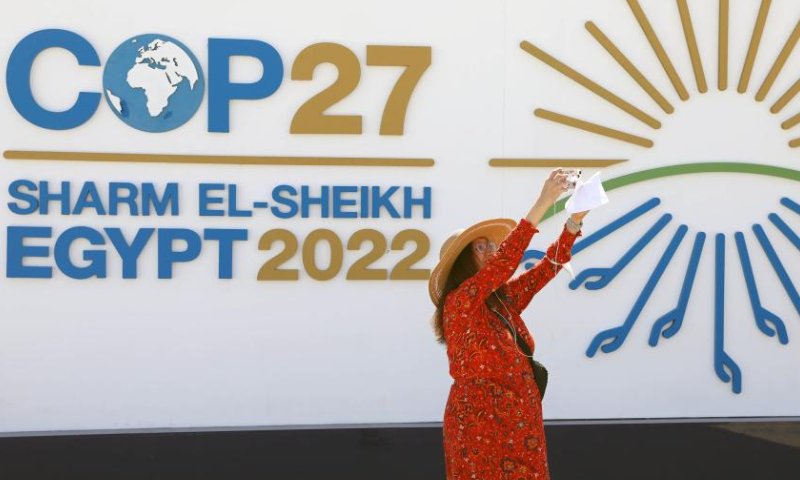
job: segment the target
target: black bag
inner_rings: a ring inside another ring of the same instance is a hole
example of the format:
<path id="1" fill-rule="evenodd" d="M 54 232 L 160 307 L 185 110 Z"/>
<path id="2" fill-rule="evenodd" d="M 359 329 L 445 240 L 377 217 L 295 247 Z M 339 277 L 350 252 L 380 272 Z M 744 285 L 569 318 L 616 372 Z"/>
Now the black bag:
<path id="1" fill-rule="evenodd" d="M 516 342 L 520 350 L 526 355 L 528 359 L 534 374 L 534 379 L 537 385 L 540 395 L 540 399 L 543 399 L 547 385 L 549 373 L 543 364 L 533 359 L 532 352 L 526 343 L 521 339 L 519 335 L 515 335 L 511 327 L 510 321 L 497 311 L 493 309 L 491 309 L 501 320 L 512 335 L 516 338 Z M 504 294 L 503 296 L 507 301 L 508 299 Z"/>
<path id="2" fill-rule="evenodd" d="M 544 366 L 544 365 L 537 361 L 532 359 L 531 360 L 534 372 L 534 379 L 536 383 L 540 393 L 540 398 L 543 399 L 547 385 L 548 381 L 548 370 Z"/>

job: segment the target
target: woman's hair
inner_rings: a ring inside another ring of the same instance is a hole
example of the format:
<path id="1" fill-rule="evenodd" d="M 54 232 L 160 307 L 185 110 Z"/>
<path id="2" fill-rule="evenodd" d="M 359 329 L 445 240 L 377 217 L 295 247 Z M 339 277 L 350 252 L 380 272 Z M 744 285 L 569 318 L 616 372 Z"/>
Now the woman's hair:
<path id="1" fill-rule="evenodd" d="M 465 246 L 456 259 L 447 277 L 438 307 L 432 319 L 432 325 L 437 342 L 445 344 L 446 340 L 444 333 L 443 314 L 446 299 L 448 294 L 459 287 L 462 283 L 479 272 L 479 268 L 472 251 L 471 243 Z M 487 305 L 493 305 L 497 303 L 491 295 L 487 301 Z"/>

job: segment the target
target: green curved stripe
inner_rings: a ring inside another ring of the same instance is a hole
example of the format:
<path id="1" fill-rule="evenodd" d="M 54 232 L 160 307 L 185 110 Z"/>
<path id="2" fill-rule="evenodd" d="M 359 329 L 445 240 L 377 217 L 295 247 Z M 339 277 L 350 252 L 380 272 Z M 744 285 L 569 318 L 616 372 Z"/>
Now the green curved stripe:
<path id="1" fill-rule="evenodd" d="M 800 171 L 779 167 L 749 163 L 721 162 L 705 162 L 662 167 L 632 173 L 602 182 L 606 192 L 629 185 L 649 180 L 678 175 L 702 173 L 741 173 L 771 176 L 800 182 Z M 542 218 L 542 222 L 563 210 L 570 196 L 558 201 L 555 206 L 555 212 L 549 210 Z"/>

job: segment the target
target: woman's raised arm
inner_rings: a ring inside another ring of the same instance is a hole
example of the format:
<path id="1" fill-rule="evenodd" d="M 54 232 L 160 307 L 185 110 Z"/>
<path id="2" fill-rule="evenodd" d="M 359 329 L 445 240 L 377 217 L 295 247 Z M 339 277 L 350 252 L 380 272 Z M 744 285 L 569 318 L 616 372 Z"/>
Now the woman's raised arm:
<path id="1" fill-rule="evenodd" d="M 572 247 L 577 237 L 581 236 L 580 230 L 573 232 L 565 225 L 558 239 L 550 245 L 544 258 L 540 259 L 532 268 L 519 276 L 507 282 L 506 287 L 506 294 L 519 315 L 526 308 L 532 299 L 562 268 L 562 264 L 570 261 Z M 549 262 L 551 258 L 555 263 Z"/>
<path id="2" fill-rule="evenodd" d="M 516 270 L 533 235 L 537 232 L 536 226 L 546 212 L 566 189 L 566 174 L 561 173 L 561 168 L 553 170 L 543 186 L 540 196 L 528 212 L 527 216 L 519 221 L 517 225 L 503 240 L 495 254 L 488 258 L 483 266 L 477 274 L 465 281 L 453 293 L 462 300 L 462 305 L 469 306 L 481 304 L 496 290 L 508 282 Z"/>

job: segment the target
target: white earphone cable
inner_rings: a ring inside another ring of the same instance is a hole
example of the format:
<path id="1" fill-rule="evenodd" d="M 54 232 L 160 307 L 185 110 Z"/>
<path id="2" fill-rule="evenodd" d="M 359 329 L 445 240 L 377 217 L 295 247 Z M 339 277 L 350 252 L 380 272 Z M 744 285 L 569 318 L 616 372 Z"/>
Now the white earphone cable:
<path id="1" fill-rule="evenodd" d="M 510 321 L 501 315 L 500 316 L 512 332 L 516 351 L 521 355 L 532 359 L 535 355 L 528 355 L 520 350 L 517 340 L 517 333 Z M 498 301 L 502 304 L 510 319 L 512 316 L 509 310 L 503 301 L 498 297 L 496 292 L 493 292 Z M 554 270 L 554 274 L 556 274 L 557 266 L 563 266 L 564 264 L 556 262 L 545 255 L 545 257 L 553 264 Z M 556 241 L 556 250 L 555 257 L 558 258 L 558 253 L 560 245 L 560 241 Z M 553 216 L 556 216 L 556 205 L 554 202 L 553 207 Z"/>
<path id="2" fill-rule="evenodd" d="M 504 322 L 509 328 L 513 334 L 515 349 L 519 354 L 532 359 L 535 355 L 528 355 L 520 350 L 519 345 L 517 342 L 517 335 L 516 331 L 510 321 L 501 315 L 499 315 Z M 510 319 L 512 316 L 510 312 L 503 301 L 498 297 L 496 292 L 493 292 L 498 301 L 502 304 Z"/>
<path id="3" fill-rule="evenodd" d="M 555 275 L 557 272 L 557 265 L 562 265 L 558 263 L 547 257 L 546 258 L 552 263 L 553 263 L 553 270 Z M 555 257 L 558 258 L 558 253 L 560 245 L 560 238 L 559 238 L 556 243 L 556 250 Z M 556 212 L 556 205 L 554 202 L 553 207 L 553 215 L 555 218 Z"/>

